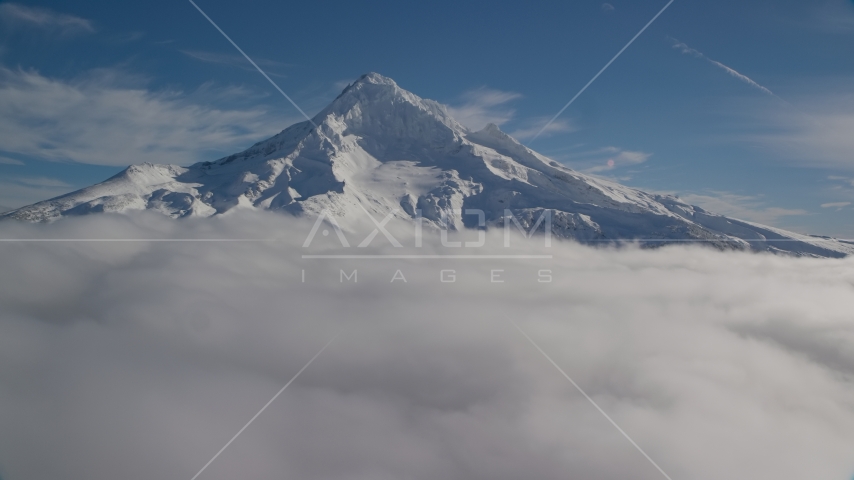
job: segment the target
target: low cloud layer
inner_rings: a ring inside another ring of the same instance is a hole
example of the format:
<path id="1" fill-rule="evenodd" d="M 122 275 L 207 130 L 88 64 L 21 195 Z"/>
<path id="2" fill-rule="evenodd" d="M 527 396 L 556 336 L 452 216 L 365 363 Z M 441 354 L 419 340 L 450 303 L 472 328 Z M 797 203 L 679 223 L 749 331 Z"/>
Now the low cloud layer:
<path id="1" fill-rule="evenodd" d="M 378 234 L 370 248 L 342 250 L 334 235 L 319 235 L 308 252 L 301 247 L 312 225 L 277 215 L 244 213 L 201 221 L 172 221 L 156 215 L 83 217 L 41 226 L 0 223 L 0 238 L 253 238 L 258 242 L 197 242 L 1 243 L 0 252 L 0 476 L 5 480 L 32 478 L 190 478 L 330 339 L 343 328 L 335 342 L 198 478 L 203 479 L 262 478 L 341 479 L 467 479 L 664 478 L 510 324 L 512 318 L 674 479 L 795 478 L 850 479 L 854 471 L 854 330 L 854 260 L 815 260 L 677 247 L 651 251 L 600 249 L 530 240 L 522 250 L 504 250 L 500 232 L 489 232 L 486 247 L 466 254 L 553 254 L 553 259 L 499 260 L 303 260 L 302 253 L 399 254 Z M 422 249 L 403 248 L 408 253 L 450 253 L 429 237 Z M 340 271 L 358 272 L 358 282 L 341 281 Z M 441 283 L 442 270 L 453 270 L 456 283 Z M 370 231 L 347 234 L 354 245 Z M 407 280 L 391 282 L 399 270 Z M 396 234 L 406 247 L 413 239 Z"/>

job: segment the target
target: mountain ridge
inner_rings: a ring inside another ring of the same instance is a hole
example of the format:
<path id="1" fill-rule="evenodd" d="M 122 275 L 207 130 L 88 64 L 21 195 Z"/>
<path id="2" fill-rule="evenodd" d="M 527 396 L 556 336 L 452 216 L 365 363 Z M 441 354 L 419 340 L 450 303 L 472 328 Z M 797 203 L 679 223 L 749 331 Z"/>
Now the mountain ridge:
<path id="1" fill-rule="evenodd" d="M 395 218 L 412 220 L 418 211 L 428 225 L 458 229 L 474 226 L 474 216 L 461 214 L 466 208 L 483 211 L 487 225 L 501 225 L 507 209 L 529 229 L 544 210 L 553 214 L 553 234 L 585 242 L 617 242 L 637 240 L 650 245 L 670 241 L 698 241 L 724 248 L 746 249 L 825 257 L 839 257 L 854 253 L 853 245 L 794 233 L 706 212 L 673 196 L 653 194 L 574 171 L 526 147 L 492 124 L 474 132 L 456 121 L 445 106 L 402 89 L 392 79 L 370 72 L 346 87 L 338 97 L 312 119 L 317 128 L 308 121 L 297 123 L 241 152 L 214 161 L 200 162 L 187 167 L 165 164 L 134 165 L 99 184 L 2 214 L 0 218 L 42 222 L 75 215 L 153 209 L 174 218 L 211 216 L 242 208 L 282 211 L 295 215 L 317 215 L 324 211 L 343 219 L 368 212 L 384 217 L 392 211 Z"/>

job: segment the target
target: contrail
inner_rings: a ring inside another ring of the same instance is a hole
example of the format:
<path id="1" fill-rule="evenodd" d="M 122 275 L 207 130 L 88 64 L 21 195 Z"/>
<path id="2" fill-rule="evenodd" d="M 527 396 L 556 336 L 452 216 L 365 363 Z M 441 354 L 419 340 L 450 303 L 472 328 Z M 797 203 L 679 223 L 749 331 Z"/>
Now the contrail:
<path id="1" fill-rule="evenodd" d="M 592 79 L 591 79 L 554 117 L 545 124 L 535 136 L 531 139 L 530 143 L 538 138 L 571 104 L 605 71 L 645 30 L 676 0 L 670 0 L 632 39 L 631 39 Z"/>
<path id="2" fill-rule="evenodd" d="M 747 76 L 719 62 L 709 58 L 701 52 L 695 49 L 689 47 L 684 43 L 677 41 L 679 40 L 672 39 L 674 42 L 673 48 L 678 49 L 684 54 L 689 54 L 697 58 L 705 60 L 724 71 L 735 78 L 769 95 L 780 98 L 769 89 L 759 84 Z"/>

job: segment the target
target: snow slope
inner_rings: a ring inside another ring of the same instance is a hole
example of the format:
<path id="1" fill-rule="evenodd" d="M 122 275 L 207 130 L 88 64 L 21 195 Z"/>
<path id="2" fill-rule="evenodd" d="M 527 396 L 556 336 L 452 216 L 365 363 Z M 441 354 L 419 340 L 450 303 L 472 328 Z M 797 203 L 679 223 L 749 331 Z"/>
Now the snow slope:
<path id="1" fill-rule="evenodd" d="M 854 253 L 854 246 L 829 239 L 805 236 L 710 213 L 672 197 L 651 194 L 571 170 L 527 148 L 491 124 L 474 133 L 454 120 L 443 105 L 417 96 L 399 87 L 393 80 L 371 72 L 359 79 L 314 118 L 316 129 L 308 122 L 298 123 L 244 151 L 213 162 L 204 162 L 189 166 L 137 164 L 102 183 L 72 193 L 9 212 L 1 217 L 37 222 L 97 212 L 121 212 L 149 209 L 174 217 L 211 216 L 242 208 L 284 211 L 296 215 L 316 215 L 325 210 L 346 223 L 346 219 L 364 215 L 363 208 L 379 219 L 392 212 L 400 219 L 413 219 L 419 210 L 427 223 L 458 229 L 477 225 L 477 215 L 460 215 L 466 209 L 484 210 L 488 225 L 501 225 L 506 208 L 525 226 L 531 226 L 545 209 L 552 213 L 554 234 L 587 242 L 606 242 L 642 239 L 644 244 L 699 240 L 724 248 L 747 248 L 807 255 L 838 257 Z"/>

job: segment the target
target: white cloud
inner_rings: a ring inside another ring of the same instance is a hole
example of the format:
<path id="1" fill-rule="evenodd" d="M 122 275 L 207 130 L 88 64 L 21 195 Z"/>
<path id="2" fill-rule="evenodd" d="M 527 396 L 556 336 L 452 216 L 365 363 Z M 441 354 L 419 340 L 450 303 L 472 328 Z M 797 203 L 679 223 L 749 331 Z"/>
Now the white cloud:
<path id="1" fill-rule="evenodd" d="M 559 159 L 577 170 L 589 173 L 600 173 L 616 169 L 616 168 L 642 164 L 650 158 L 653 154 L 640 151 L 627 150 L 614 146 L 608 146 L 584 151 L 573 151 L 559 155 L 551 155 L 551 157 Z"/>
<path id="2" fill-rule="evenodd" d="M 24 165 L 24 163 L 16 159 L 11 158 L 3 156 L 0 156 L 0 164 L 9 165 Z"/>
<path id="3" fill-rule="evenodd" d="M 232 67 L 237 67 L 249 71 L 256 72 L 257 70 L 242 56 L 235 54 L 194 50 L 180 50 L 181 53 L 194 59 L 204 62 Z M 279 68 L 290 67 L 291 65 L 276 61 L 263 58 L 253 58 L 256 64 L 263 68 Z M 264 71 L 269 75 L 286 78 L 286 76 L 274 72 Z"/>
<path id="4" fill-rule="evenodd" d="M 608 147 L 602 151 L 611 153 L 602 165 L 597 165 L 584 170 L 591 173 L 597 173 L 612 170 L 619 167 L 634 165 L 646 162 L 652 154 L 638 151 L 622 150 L 615 147 Z"/>
<path id="5" fill-rule="evenodd" d="M 722 191 L 710 191 L 703 194 L 692 194 L 680 195 L 681 199 L 687 203 L 698 206 L 715 213 L 739 219 L 760 223 L 765 225 L 774 226 L 782 217 L 808 215 L 808 211 L 801 209 L 790 209 L 768 206 L 765 200 L 758 196 L 743 195 Z"/>
<path id="6" fill-rule="evenodd" d="M 819 205 L 823 208 L 833 208 L 840 209 L 847 206 L 851 205 L 851 202 L 829 202 L 831 203 L 826 203 Z"/>
<path id="7" fill-rule="evenodd" d="M 521 94 L 482 87 L 464 93 L 461 97 L 459 105 L 448 105 L 448 112 L 459 122 L 469 128 L 476 131 L 481 129 L 490 123 L 500 126 L 513 118 L 515 110 L 506 106 L 508 102 L 520 98 Z"/>
<path id="8" fill-rule="evenodd" d="M 130 32 L 117 35 L 116 41 L 122 43 L 129 43 L 138 41 L 145 37 L 145 32 L 135 31 L 134 32 Z"/>
<path id="9" fill-rule="evenodd" d="M 53 187 L 68 188 L 72 186 L 62 180 L 45 177 L 23 177 L 15 179 L 17 182 L 26 185 L 36 187 Z"/>
<path id="10" fill-rule="evenodd" d="M 336 94 L 341 92 L 347 87 L 353 83 L 354 83 L 354 80 L 350 79 L 351 80 L 340 80 L 333 82 L 332 87 Z"/>
<path id="11" fill-rule="evenodd" d="M 8 28 L 25 27 L 35 27 L 65 35 L 70 35 L 84 33 L 94 33 L 95 29 L 91 21 L 77 16 L 57 12 L 44 8 L 27 6 L 14 3 L 2 3 L 0 7 L 0 19 Z"/>
<path id="12" fill-rule="evenodd" d="M 245 147 L 286 127 L 291 123 L 257 106 L 232 109 L 214 107 L 210 101 L 213 95 L 209 85 L 200 90 L 199 96 L 206 96 L 204 103 L 194 102 L 191 96 L 181 92 L 148 90 L 142 83 L 114 70 L 100 70 L 70 81 L 49 78 L 32 71 L 0 69 L 0 109 L 5 113 L 0 119 L 0 144 L 6 152 L 52 160 L 105 165 L 125 165 L 144 162 L 186 164 L 214 158 Z M 231 100 L 231 90 L 225 89 L 222 93 Z"/>
<path id="13" fill-rule="evenodd" d="M 511 317 L 673 478 L 778 480 L 784 478 L 849 479 L 854 471 L 854 384 L 854 326 L 849 309 L 854 301 L 854 260 L 815 260 L 677 247 L 649 251 L 597 249 L 561 244 L 551 248 L 552 261 L 442 262 L 302 261 L 299 247 L 310 225 L 269 214 L 177 222 L 154 215 L 79 218 L 44 226 L 0 222 L 0 236 L 234 237 L 238 234 L 279 240 L 267 243 L 191 244 L 2 244 L 0 259 L 0 424 L 0 465 L 4 478 L 122 479 L 189 478 L 343 325 L 348 329 L 204 473 L 210 479 L 260 477 L 315 479 L 520 479 L 610 478 L 661 479 L 660 474 L 511 326 Z M 358 269 L 358 283 L 339 283 L 340 270 Z M 439 283 L 440 269 L 456 268 L 456 284 Z M 554 283 L 537 283 L 538 269 L 552 269 Z M 503 269 L 504 284 L 490 283 L 490 269 Z M 409 283 L 389 283 L 395 269 L 401 269 Z M 359 253 L 383 253 L 379 246 Z"/>
<path id="14" fill-rule="evenodd" d="M 787 105 L 771 105 L 752 102 L 748 99 L 740 99 L 734 107 L 743 119 L 749 121 L 741 131 L 733 135 L 735 139 L 760 146 L 776 154 L 777 158 L 801 166 L 840 169 L 846 171 L 854 170 L 854 101 L 847 87 L 813 85 L 810 89 L 824 93 L 790 96 L 797 109 Z"/>
<path id="15" fill-rule="evenodd" d="M 61 180 L 47 177 L 28 177 L 8 176 L 0 180 L 0 205 L 9 208 L 16 208 L 61 195 L 69 192 L 75 190 L 73 186 Z"/>
<path id="16" fill-rule="evenodd" d="M 510 135 L 515 138 L 521 140 L 525 140 L 533 138 L 542 130 L 540 137 L 546 137 L 561 133 L 567 133 L 579 130 L 572 120 L 564 119 L 557 119 L 548 124 L 550 118 L 544 117 L 529 120 L 525 123 L 526 125 L 511 132 Z M 543 130 L 544 124 L 547 127 Z"/>
<path id="17" fill-rule="evenodd" d="M 843 0 L 826 0 L 823 2 L 815 2 L 813 5 L 811 22 L 821 30 L 838 33 L 849 33 L 854 31 L 854 6 L 851 1 Z"/>
<path id="18" fill-rule="evenodd" d="M 678 50 L 682 53 L 691 55 L 697 58 L 702 59 L 721 69 L 731 76 L 771 96 L 777 97 L 771 90 L 761 85 L 750 78 L 727 66 L 717 61 L 711 59 L 707 57 L 702 53 L 694 49 L 689 47 L 685 44 L 673 39 L 674 44 L 673 48 Z"/>
<path id="19" fill-rule="evenodd" d="M 844 176 L 832 175 L 827 177 L 829 178 L 827 179 L 837 182 L 842 182 L 845 186 L 846 187 L 854 187 L 854 178 L 846 177 Z"/>
<path id="20" fill-rule="evenodd" d="M 615 7 L 612 4 L 608 3 L 603 3 L 601 6 L 602 11 L 606 13 L 610 13 L 615 11 Z"/>

